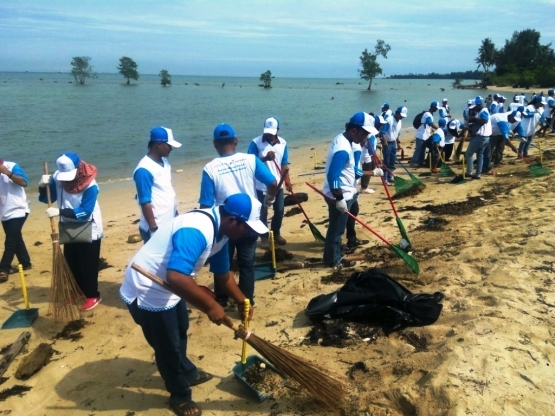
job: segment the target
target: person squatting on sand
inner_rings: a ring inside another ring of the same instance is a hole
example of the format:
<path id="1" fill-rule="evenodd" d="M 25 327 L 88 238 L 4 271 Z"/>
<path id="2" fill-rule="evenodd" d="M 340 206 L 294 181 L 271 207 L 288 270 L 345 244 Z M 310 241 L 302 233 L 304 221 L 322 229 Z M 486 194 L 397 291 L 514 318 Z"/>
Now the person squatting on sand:
<path id="1" fill-rule="evenodd" d="M 4 252 L 0 261 L 0 283 L 4 283 L 8 281 L 8 274 L 17 272 L 18 268 L 12 268 L 11 264 L 15 255 L 24 270 L 32 269 L 31 261 L 22 234 L 22 229 L 30 212 L 29 206 L 24 188 L 28 186 L 28 177 L 18 164 L 10 161 L 4 161 L 0 159 L 0 218 L 5 234 Z"/>
<path id="2" fill-rule="evenodd" d="M 283 138 L 278 136 L 279 126 L 279 120 L 274 117 L 270 117 L 265 120 L 264 125 L 263 134 L 255 138 L 250 142 L 247 153 L 257 156 L 268 168 L 274 176 L 276 180 L 279 184 L 282 174 L 284 175 L 284 183 L 287 190 L 291 193 L 292 187 L 289 176 L 289 153 L 287 143 Z M 288 242 L 281 235 L 281 229 L 284 213 L 284 191 L 282 185 L 277 191 L 273 205 L 273 215 L 270 228 L 274 235 L 275 242 L 279 245 L 284 245 Z M 260 202 L 263 203 L 267 190 L 266 185 L 255 179 L 257 196 Z M 267 217 L 268 209 L 263 209 L 261 216 L 261 221 L 267 225 Z M 260 237 L 265 246 L 268 242 L 268 235 L 264 235 Z"/>
<path id="3" fill-rule="evenodd" d="M 229 196 L 238 193 L 244 193 L 257 200 L 255 179 L 267 186 L 267 190 L 264 202 L 264 209 L 273 205 L 277 189 L 277 183 L 274 176 L 262 161 L 254 155 L 236 152 L 238 141 L 232 126 L 223 123 L 216 126 L 213 133 L 213 145 L 220 156 L 205 165 L 202 175 L 199 201 L 201 210 L 222 205 Z M 239 287 L 255 308 L 254 297 L 254 263 L 258 234 L 246 234 L 239 239 L 235 239 L 229 243 L 229 258 L 231 262 L 236 249 L 237 253 L 237 261 L 239 269 Z M 214 289 L 217 301 L 222 307 L 228 308 L 228 295 L 220 285 L 217 279 L 214 280 Z"/>
<path id="4" fill-rule="evenodd" d="M 39 184 L 39 202 L 47 203 L 46 185 L 50 187 L 51 203 L 58 202 L 58 208 L 50 207 L 45 211 L 49 218 L 59 216 L 62 223 L 73 222 L 92 222 L 92 241 L 88 243 L 72 243 L 64 244 L 63 252 L 76 282 L 86 297 L 80 309 L 87 311 L 96 307 L 101 301 L 98 285 L 99 266 L 101 242 L 103 235 L 102 217 L 98 200 L 99 187 L 96 182 L 97 168 L 91 164 L 81 160 L 76 153 L 66 152 L 58 157 L 56 161 L 57 170 L 51 175 L 43 175 Z"/>
<path id="5" fill-rule="evenodd" d="M 377 134 L 373 121 L 373 117 L 363 112 L 358 112 L 346 123 L 344 132 L 336 136 L 329 147 L 325 170 L 325 176 L 323 192 L 330 200 L 326 199 L 328 207 L 329 221 L 325 242 L 323 258 L 324 263 L 331 267 L 351 267 L 356 264 L 341 257 L 341 239 L 345 230 L 348 216 L 346 213 L 356 199 L 357 191 L 356 180 L 363 175 L 376 176 L 383 176 L 383 169 L 377 168 L 370 172 L 365 172 L 355 169 L 354 155 L 352 147 L 353 142 L 359 144 L 371 134 Z"/>
<path id="6" fill-rule="evenodd" d="M 177 215 L 177 205 L 176 194 L 172 186 L 171 177 L 171 167 L 168 160 L 169 155 L 173 148 L 180 148 L 182 144 L 174 140 L 172 130 L 161 126 L 153 128 L 150 132 L 150 139 L 148 145 L 148 153 L 139 162 L 133 173 L 137 194 L 137 201 L 141 210 L 139 226 L 139 232 L 145 244 L 162 224 L 169 221 Z"/>
<path id="7" fill-rule="evenodd" d="M 191 387 L 208 381 L 214 376 L 199 369 L 187 357 L 187 332 L 189 323 L 186 301 L 206 314 L 214 324 L 232 326 L 231 320 L 217 301 L 198 286 L 193 278 L 209 259 L 210 269 L 222 290 L 237 303 L 242 317 L 246 296 L 237 285 L 230 271 L 229 241 L 267 233 L 268 229 L 260 220 L 261 203 L 256 199 L 244 193 L 239 193 L 230 196 L 218 206 L 187 212 L 162 225 L 146 244 L 135 254 L 125 271 L 125 277 L 119 294 L 125 302 L 133 319 L 142 329 L 145 339 L 154 350 L 156 365 L 170 395 L 169 404 L 177 415 L 201 415 L 201 411 L 192 398 Z M 157 275 L 172 287 L 174 294 L 155 284 L 130 267 L 134 263 Z M 254 315 L 251 307 L 249 319 Z"/>
<path id="8" fill-rule="evenodd" d="M 498 113 L 491 116 L 492 134 L 491 132 L 490 143 L 491 154 L 489 163 L 490 165 L 483 169 L 486 172 L 491 171 L 491 164 L 496 167 L 502 163 L 503 155 L 505 144 L 510 147 L 513 152 L 518 153 L 517 148 L 510 142 L 510 132 L 513 131 L 520 137 L 524 137 L 524 133 L 521 124 L 521 113 L 517 111 L 510 113 Z"/>

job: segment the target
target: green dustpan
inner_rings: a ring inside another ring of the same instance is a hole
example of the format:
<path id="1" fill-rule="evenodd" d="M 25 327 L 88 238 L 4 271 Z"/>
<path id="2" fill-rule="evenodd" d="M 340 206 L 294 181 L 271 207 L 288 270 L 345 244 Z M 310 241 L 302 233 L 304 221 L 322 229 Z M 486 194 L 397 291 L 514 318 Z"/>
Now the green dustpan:
<path id="1" fill-rule="evenodd" d="M 38 312 L 38 308 L 30 308 L 27 293 L 23 269 L 21 263 L 18 267 L 19 275 L 20 275 L 23 297 L 26 309 L 22 310 L 15 311 L 2 325 L 1 329 L 9 329 L 26 327 L 30 327 L 37 318 L 39 313 Z"/>

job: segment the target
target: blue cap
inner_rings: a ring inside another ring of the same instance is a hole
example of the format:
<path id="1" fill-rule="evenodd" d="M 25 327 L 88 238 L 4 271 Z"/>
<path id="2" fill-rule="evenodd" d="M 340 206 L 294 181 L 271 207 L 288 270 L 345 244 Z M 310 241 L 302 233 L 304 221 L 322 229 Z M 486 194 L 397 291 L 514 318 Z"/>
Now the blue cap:
<path id="1" fill-rule="evenodd" d="M 261 203 L 247 194 L 243 193 L 239 193 L 229 196 L 224 202 L 223 209 L 229 214 L 237 218 L 242 221 L 246 222 L 248 226 L 258 234 L 263 234 L 268 233 L 268 228 L 260 221 Z"/>
<path id="2" fill-rule="evenodd" d="M 438 106 L 438 102 L 436 101 L 432 101 L 430 105 L 430 108 L 435 107 L 437 108 Z"/>
<path id="3" fill-rule="evenodd" d="M 362 128 L 368 132 L 368 133 L 377 134 L 377 130 L 374 127 L 374 118 L 367 113 L 363 112 L 356 112 L 351 118 L 349 122 L 351 124 Z"/>
<path id="4" fill-rule="evenodd" d="M 446 125 L 446 119 L 444 118 L 440 118 L 438 122 L 438 125 L 441 127 L 445 127 Z"/>
<path id="5" fill-rule="evenodd" d="M 80 159 L 77 154 L 71 152 L 67 152 L 58 156 L 56 160 L 57 171 L 53 175 L 54 179 L 61 181 L 71 181 L 75 178 L 78 168 L 80 164 Z"/>
<path id="6" fill-rule="evenodd" d="M 474 100 L 474 104 L 476 105 L 480 105 L 483 104 L 483 98 L 481 96 L 477 96 Z"/>
<path id="7" fill-rule="evenodd" d="M 172 130 L 161 126 L 153 128 L 150 132 L 150 141 L 155 142 L 167 143 L 171 146 L 177 148 L 181 147 L 181 143 L 174 140 Z"/>
<path id="8" fill-rule="evenodd" d="M 385 102 L 387 103 L 385 103 L 382 105 L 382 109 L 388 109 L 390 108 L 389 103 Z"/>
<path id="9" fill-rule="evenodd" d="M 213 140 L 227 139 L 231 139 L 236 138 L 235 133 L 233 129 L 230 125 L 223 123 L 221 123 L 215 127 L 213 134 Z"/>
<path id="10" fill-rule="evenodd" d="M 554 89 L 549 89 L 548 91 L 548 95 L 553 95 L 555 93 Z"/>

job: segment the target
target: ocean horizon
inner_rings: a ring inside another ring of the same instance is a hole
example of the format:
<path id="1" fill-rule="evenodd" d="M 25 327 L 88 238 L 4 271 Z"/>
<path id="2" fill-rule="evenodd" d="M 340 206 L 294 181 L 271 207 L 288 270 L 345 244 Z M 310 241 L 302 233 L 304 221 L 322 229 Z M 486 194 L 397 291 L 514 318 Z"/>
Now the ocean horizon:
<path id="1" fill-rule="evenodd" d="M 448 97 L 452 115 L 460 118 L 467 100 L 479 94 L 479 90 L 456 90 L 451 88 L 451 80 L 376 78 L 370 91 L 366 90 L 368 83 L 358 78 L 273 78 L 271 89 L 260 88 L 258 77 L 194 76 L 172 75 L 172 86 L 162 87 L 158 75 L 142 75 L 128 86 L 121 74 L 99 74 L 98 79 L 88 79 L 85 85 L 77 85 L 69 73 L 0 72 L 0 93 L 3 99 L 0 103 L 0 134 L 3 144 L 0 158 L 18 163 L 33 180 L 38 180 L 43 170 L 43 162 L 47 161 L 53 171 L 55 158 L 64 151 L 75 151 L 83 159 L 97 166 L 99 182 L 129 179 L 139 159 L 145 154 L 151 128 L 161 125 L 172 129 L 176 140 L 184 146 L 173 150 L 170 158 L 173 168 L 186 170 L 188 164 L 209 160 L 216 156 L 212 143 L 212 131 L 217 124 L 223 122 L 231 124 L 239 137 L 238 151 L 246 151 L 250 141 L 262 133 L 263 120 L 271 115 L 280 118 L 280 134 L 292 148 L 307 145 L 315 141 L 330 141 L 341 131 L 352 114 L 358 111 L 379 112 L 382 104 L 387 101 L 393 109 L 404 104 L 410 112 L 402 128 L 412 127 L 413 116 L 427 107 L 431 101 Z"/>

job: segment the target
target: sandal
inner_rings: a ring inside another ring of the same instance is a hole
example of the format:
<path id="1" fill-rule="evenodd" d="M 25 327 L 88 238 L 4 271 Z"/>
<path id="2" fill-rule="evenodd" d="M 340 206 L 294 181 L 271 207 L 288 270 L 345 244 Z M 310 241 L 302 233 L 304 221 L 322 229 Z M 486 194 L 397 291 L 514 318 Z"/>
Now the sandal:
<path id="1" fill-rule="evenodd" d="M 190 386 L 190 387 L 198 385 L 206 382 L 212 379 L 213 375 L 202 370 L 198 370 L 198 374 L 196 379 L 188 385 Z"/>
<path id="2" fill-rule="evenodd" d="M 190 400 L 190 401 L 178 403 L 170 403 L 170 408 L 179 416 L 201 416 L 202 412 L 201 410 L 194 401 Z M 186 413 L 190 410 L 195 408 L 198 410 L 193 413 Z"/>
<path id="3" fill-rule="evenodd" d="M 4 283 L 8 281 L 8 273 L 5 271 L 1 271 L 0 274 L 0 283 Z"/>

